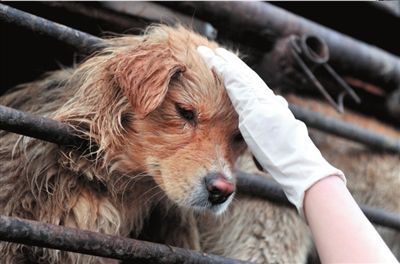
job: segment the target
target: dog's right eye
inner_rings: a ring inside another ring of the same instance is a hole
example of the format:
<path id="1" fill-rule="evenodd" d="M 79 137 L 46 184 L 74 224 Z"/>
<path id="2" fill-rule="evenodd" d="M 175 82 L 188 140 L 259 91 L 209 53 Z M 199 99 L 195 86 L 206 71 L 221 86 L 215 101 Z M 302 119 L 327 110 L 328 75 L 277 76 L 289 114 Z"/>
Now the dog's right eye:
<path id="1" fill-rule="evenodd" d="M 244 143 L 244 139 L 241 133 L 240 132 L 236 132 L 233 136 L 232 139 L 233 143 L 237 144 L 241 144 Z"/>
<path id="2" fill-rule="evenodd" d="M 189 122 L 194 123 L 196 120 L 196 115 L 194 111 L 192 110 L 186 109 L 179 105 L 180 104 L 175 104 L 175 107 L 178 114 L 184 119 Z"/>
<path id="3" fill-rule="evenodd" d="M 122 127 L 126 128 L 127 127 L 128 127 L 130 123 L 131 123 L 133 118 L 131 114 L 129 113 L 123 113 L 121 116 L 120 122 L 121 122 Z"/>

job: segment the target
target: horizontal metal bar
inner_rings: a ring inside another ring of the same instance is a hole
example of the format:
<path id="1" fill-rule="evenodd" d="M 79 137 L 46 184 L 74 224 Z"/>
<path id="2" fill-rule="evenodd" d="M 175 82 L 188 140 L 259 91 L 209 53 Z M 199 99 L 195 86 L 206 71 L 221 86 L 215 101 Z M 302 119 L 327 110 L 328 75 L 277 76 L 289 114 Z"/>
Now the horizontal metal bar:
<path id="1" fill-rule="evenodd" d="M 370 146 L 379 150 L 383 150 L 398 153 L 400 153 L 400 139 L 396 139 L 385 136 L 354 125 L 350 123 L 334 118 L 325 116 L 321 114 L 293 104 L 291 104 L 290 109 L 293 113 L 296 118 L 303 121 L 310 127 L 320 130 L 357 142 Z"/>
<path id="2" fill-rule="evenodd" d="M 237 184 L 239 193 L 247 195 L 255 196 L 266 199 L 273 202 L 295 209 L 295 208 L 287 199 L 283 191 L 279 185 L 275 181 L 262 177 L 243 172 L 237 172 Z M 396 213 L 388 212 L 382 209 L 372 207 L 364 205 L 359 205 L 361 209 L 368 219 L 373 223 L 400 231 L 400 214 Z"/>
<path id="3" fill-rule="evenodd" d="M 250 263 L 241 261 L 204 253 L 160 244 L 132 239 L 114 236 L 83 230 L 48 224 L 24 219 L 20 219 L 6 216 L 0 216 L 0 240 L 5 241 L 23 244 L 31 246 L 42 247 L 92 255 L 122 260 L 129 260 L 147 263 L 194 263 L 199 264 L 220 263 L 228 264 Z"/>
<path id="4" fill-rule="evenodd" d="M 0 20 L 9 23 L 14 24 L 27 29 L 33 32 L 50 37 L 62 42 L 66 43 L 80 51 L 82 53 L 89 54 L 96 50 L 97 50 L 104 46 L 102 39 L 89 34 L 48 20 L 16 9 L 0 3 Z"/>
<path id="5" fill-rule="evenodd" d="M 295 209 L 295 208 L 288 200 L 286 196 L 281 188 L 278 183 L 272 180 L 260 176 L 247 173 L 242 171 L 239 171 L 235 173 L 237 179 L 238 193 L 248 195 L 250 194 L 285 206 Z"/>
<path id="6" fill-rule="evenodd" d="M 61 145 L 78 142 L 80 149 L 82 146 L 82 139 L 71 134 L 70 127 L 65 124 L 63 124 L 45 117 L 40 117 L 25 113 L 21 111 L 13 109 L 10 111 L 8 107 L 0 106 L 0 129 L 5 129 L 14 132 L 20 133 L 23 135 L 35 137 L 47 141 Z M 279 187 L 269 185 L 262 177 L 248 175 L 248 179 L 243 177 L 239 179 L 238 186 L 239 190 L 250 195 L 257 196 L 285 204 L 286 202 L 282 197 L 283 193 Z M 387 215 L 393 218 L 389 219 L 383 214 L 379 214 L 379 209 L 376 210 L 368 210 L 364 212 L 371 221 L 375 223 L 384 225 L 389 222 L 392 228 L 393 226 L 400 231 L 400 216 L 387 213 Z M 22 116 L 24 120 L 28 119 L 28 121 L 23 121 L 22 124 L 14 116 Z M 376 215 L 381 215 L 381 218 L 375 218 Z M 44 128 L 40 128 L 40 124 L 44 124 Z M 49 135 L 50 141 L 45 137 Z M 11 113 L 11 118 L 7 115 Z M 41 134 L 43 132 L 45 136 Z"/>
<path id="7" fill-rule="evenodd" d="M 72 146 L 79 146 L 85 143 L 82 139 L 74 135 L 74 130 L 67 124 L 63 123 L 47 118 L 34 115 L 8 107 L 0 105 L 0 129 L 35 138 L 61 145 Z"/>
<path id="8" fill-rule="evenodd" d="M 141 31 L 147 26 L 151 24 L 151 21 L 142 17 L 137 17 L 130 15 L 123 15 L 118 12 L 114 12 L 110 10 L 97 5 L 88 5 L 84 3 L 72 1 L 44 1 L 39 4 L 52 8 L 54 10 L 61 10 L 65 13 L 69 14 L 68 13 L 81 16 L 92 21 L 97 24 L 104 24 L 111 25 L 115 28 L 120 32 L 124 32 L 134 30 L 136 33 L 136 30 Z M 106 3 L 102 2 L 101 4 L 103 5 Z"/>
<path id="9" fill-rule="evenodd" d="M 363 212 L 368 219 L 373 223 L 383 226 L 395 229 L 395 230 L 400 231 L 400 214 L 392 213 L 384 210 L 380 208 L 371 207 L 364 205 L 360 205 L 360 207 Z"/>

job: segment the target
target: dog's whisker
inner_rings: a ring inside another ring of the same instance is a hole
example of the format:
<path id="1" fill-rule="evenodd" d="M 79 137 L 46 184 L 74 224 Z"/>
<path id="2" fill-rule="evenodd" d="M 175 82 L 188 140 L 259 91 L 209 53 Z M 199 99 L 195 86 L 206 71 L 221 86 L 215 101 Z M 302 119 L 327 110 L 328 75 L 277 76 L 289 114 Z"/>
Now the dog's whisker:
<path id="1" fill-rule="evenodd" d="M 121 200 L 124 201 L 124 196 L 126 191 L 128 187 L 131 183 L 135 183 L 137 180 L 138 179 L 146 176 L 148 174 L 144 173 L 140 173 L 138 174 L 133 177 L 127 177 L 128 179 L 123 186 L 122 192 L 121 195 Z"/>
<path id="2" fill-rule="evenodd" d="M 142 194 L 141 193 L 140 198 L 144 197 L 149 193 L 154 190 L 160 188 L 160 187 L 156 185 L 154 186 Z M 147 203 L 148 201 L 150 199 L 147 199 Z"/>
<path id="3" fill-rule="evenodd" d="M 161 201 L 164 197 L 167 197 L 164 191 L 162 190 L 158 190 L 158 191 L 151 195 L 145 202 L 146 203 L 154 202 L 152 203 L 157 204 Z M 157 198 L 158 195 L 160 195 L 158 199 Z"/>

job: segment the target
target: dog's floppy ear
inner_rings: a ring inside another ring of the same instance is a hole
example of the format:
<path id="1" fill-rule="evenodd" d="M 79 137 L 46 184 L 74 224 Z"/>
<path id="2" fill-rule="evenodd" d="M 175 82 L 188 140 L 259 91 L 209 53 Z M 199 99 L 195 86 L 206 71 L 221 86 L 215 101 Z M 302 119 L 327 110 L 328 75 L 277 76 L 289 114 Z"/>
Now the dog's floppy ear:
<path id="1" fill-rule="evenodd" d="M 185 71 L 185 66 L 176 59 L 167 45 L 156 44 L 150 45 L 142 45 L 127 53 L 118 55 L 113 63 L 114 75 L 118 84 L 128 98 L 134 110 L 135 115 L 140 118 L 143 118 L 160 105 L 166 95 L 171 78 L 174 74 Z"/>

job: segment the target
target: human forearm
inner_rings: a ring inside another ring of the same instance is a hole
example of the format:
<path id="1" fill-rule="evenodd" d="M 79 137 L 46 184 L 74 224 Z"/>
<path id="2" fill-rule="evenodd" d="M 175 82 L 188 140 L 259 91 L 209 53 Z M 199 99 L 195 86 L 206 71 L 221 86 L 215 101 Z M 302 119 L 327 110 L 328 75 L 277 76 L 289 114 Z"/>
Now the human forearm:
<path id="1" fill-rule="evenodd" d="M 352 263 L 356 262 L 369 263 L 397 263 L 395 258 L 372 225 L 364 215 L 349 192 L 342 180 L 334 176 L 330 176 L 319 181 L 306 191 L 304 203 L 305 214 L 316 244 L 322 263 Z"/>

